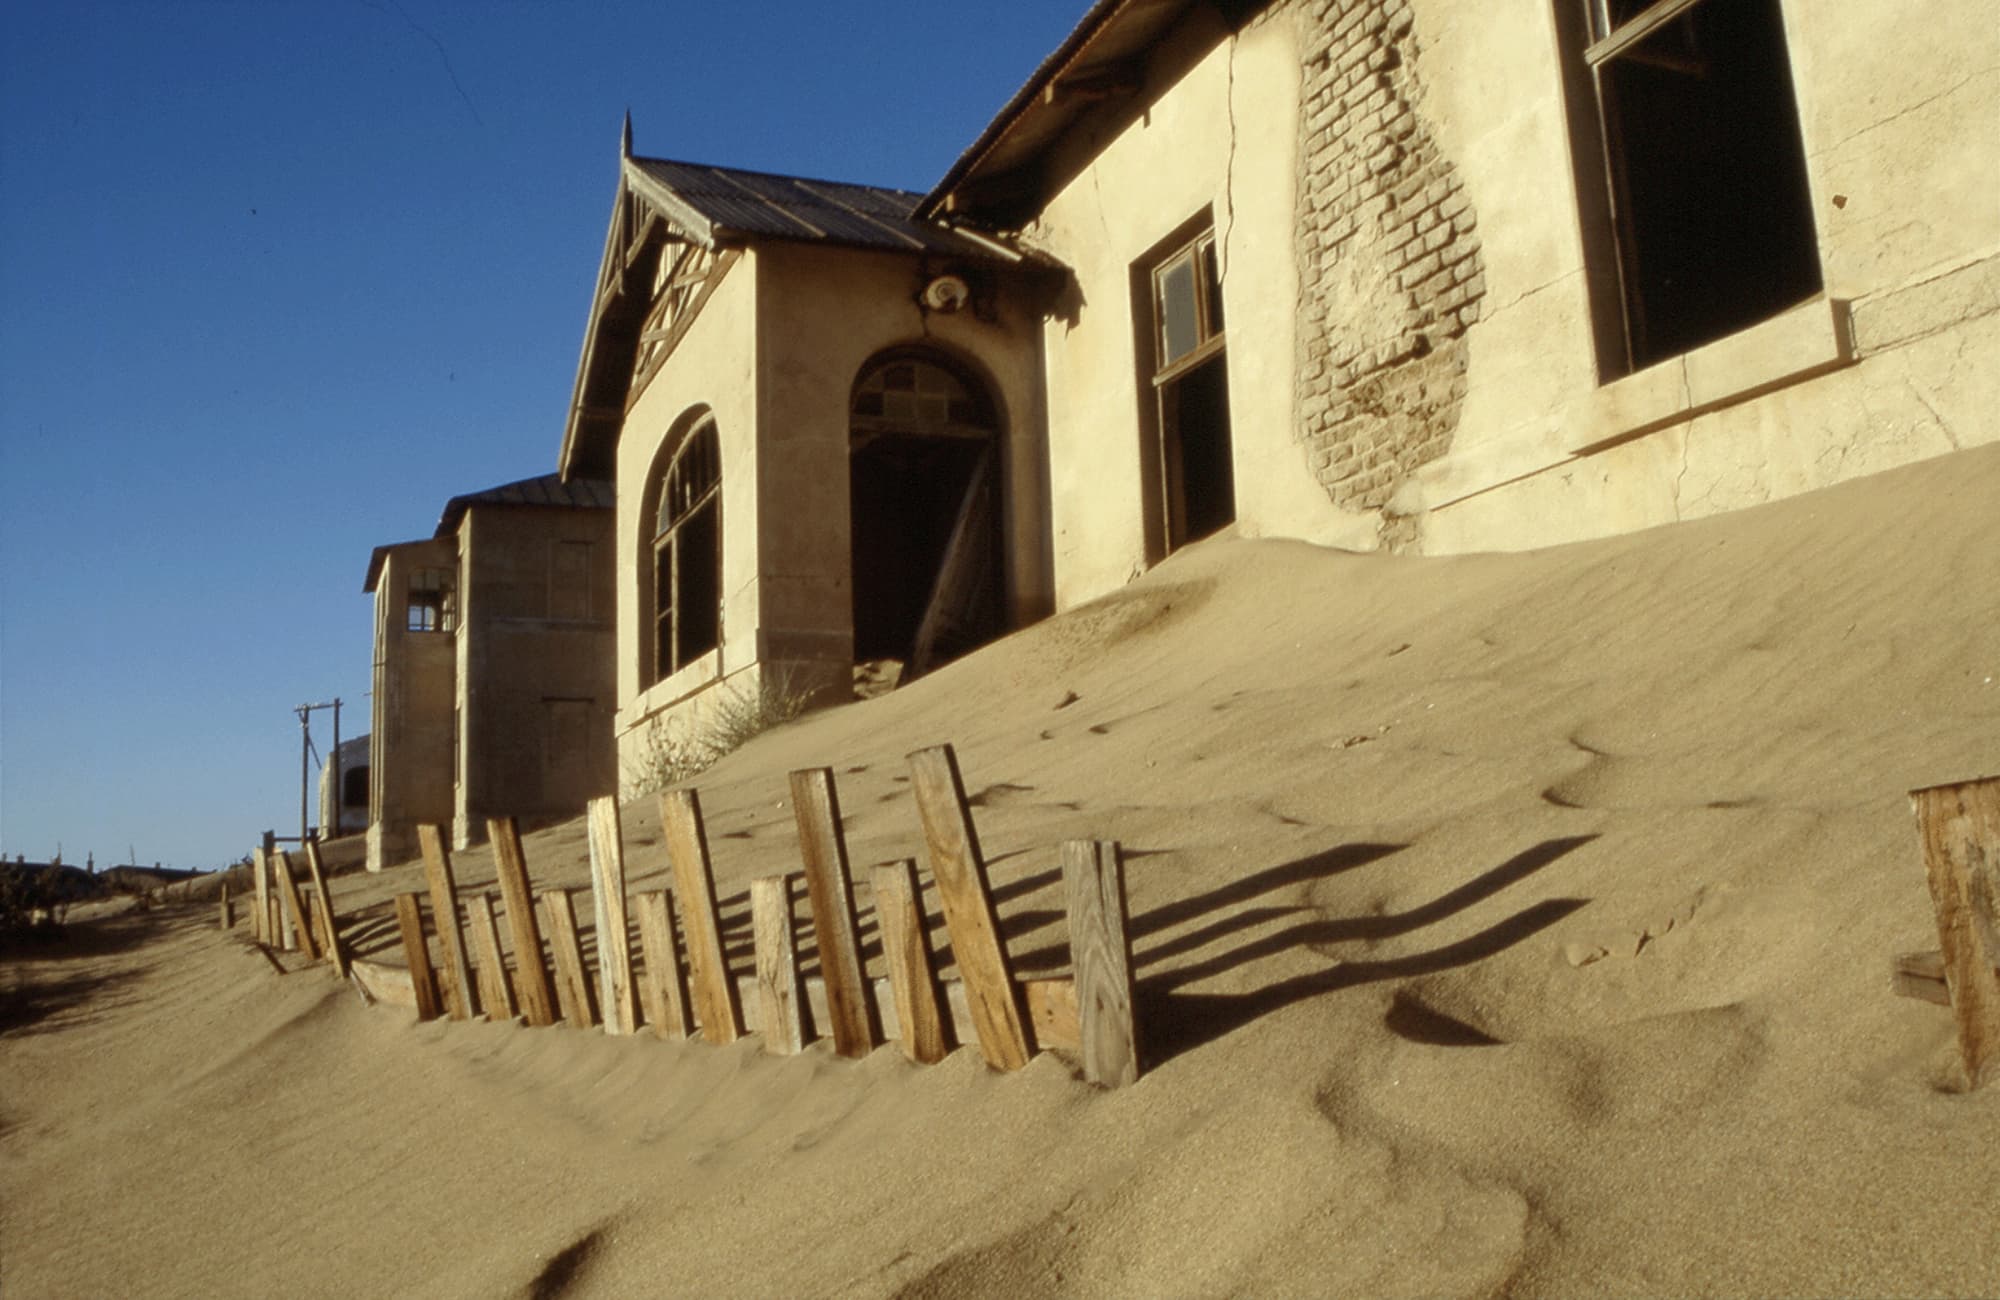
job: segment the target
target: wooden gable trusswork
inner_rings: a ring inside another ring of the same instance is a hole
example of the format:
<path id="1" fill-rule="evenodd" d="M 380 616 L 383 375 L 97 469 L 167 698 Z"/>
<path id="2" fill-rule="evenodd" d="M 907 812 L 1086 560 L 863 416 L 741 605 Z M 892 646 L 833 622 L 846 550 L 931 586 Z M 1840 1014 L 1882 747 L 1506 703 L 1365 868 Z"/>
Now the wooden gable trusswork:
<path id="1" fill-rule="evenodd" d="M 713 226 L 634 166 L 629 152 L 622 158 L 620 183 L 593 299 L 559 465 L 564 477 L 611 478 L 615 471 L 615 448 L 626 415 L 664 363 L 739 253 L 719 246 Z"/>
<path id="2" fill-rule="evenodd" d="M 659 257 L 652 305 L 642 323 L 634 369 L 626 403 L 628 410 L 634 405 L 696 317 L 738 253 L 734 250 L 719 252 L 691 243 L 670 240 Z"/>

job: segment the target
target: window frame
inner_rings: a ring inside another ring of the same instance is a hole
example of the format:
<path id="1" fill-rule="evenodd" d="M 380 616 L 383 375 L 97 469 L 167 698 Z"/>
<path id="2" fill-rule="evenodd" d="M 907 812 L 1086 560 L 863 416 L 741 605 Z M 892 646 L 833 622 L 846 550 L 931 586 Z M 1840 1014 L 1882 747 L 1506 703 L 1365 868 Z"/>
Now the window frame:
<path id="1" fill-rule="evenodd" d="M 1809 252 L 1812 269 L 1810 289 L 1800 277 L 1796 298 L 1768 305 L 1749 305 L 1733 323 L 1716 322 L 1718 332 L 1704 333 L 1705 325 L 1690 329 L 1689 301 L 1656 300 L 1647 285 L 1659 275 L 1657 257 L 1671 245 L 1641 230 L 1654 205 L 1639 202 L 1631 194 L 1635 127 L 1620 124 L 1608 78 L 1628 55 L 1637 63 L 1658 63 L 1663 55 L 1646 56 L 1636 48 L 1710 3 L 1720 9 L 1739 0 L 1654 0 L 1618 22 L 1613 17 L 1613 0 L 1554 0 L 1564 14 L 1565 76 L 1578 100 L 1569 113 L 1587 263 L 1599 385 L 1609 384 L 1782 316 L 1825 292 L 1825 269 L 1813 207 L 1811 173 L 1785 15 L 1786 0 L 1769 0 L 1782 48 L 1782 69 L 1774 62 L 1766 75 L 1783 74 L 1798 155 L 1769 154 L 1773 187 L 1784 183 L 1780 170 L 1793 165 L 1804 190 L 1794 216 L 1804 227 L 1794 231 L 1800 273 Z M 1720 277 L 1708 283 L 1728 290 L 1732 283 Z"/>
<path id="2" fill-rule="evenodd" d="M 405 607 L 404 632 L 418 634 L 450 633 L 456 630 L 456 573 L 452 568 L 444 566 L 416 566 L 412 571 L 405 587 Z M 419 599 L 425 596 L 435 596 L 435 600 Z"/>
<path id="3" fill-rule="evenodd" d="M 1203 364 L 1226 347 L 1214 227 L 1209 223 L 1153 261 L 1149 271 L 1152 317 L 1150 328 L 1153 344 L 1153 387 L 1160 388 Z M 1169 361 L 1168 356 L 1165 278 L 1182 263 L 1190 267 L 1194 287 L 1195 343 L 1188 349 Z"/>
<path id="4" fill-rule="evenodd" d="M 719 431 L 712 415 L 703 415 L 693 423 L 655 479 L 649 514 L 652 526 L 649 546 L 652 568 L 648 590 L 641 593 L 652 602 L 647 622 L 652 640 L 647 658 L 649 685 L 661 683 L 722 645 L 722 479 Z M 683 539 L 705 512 L 712 514 L 715 607 L 712 642 L 682 653 L 681 618 L 687 605 L 683 597 Z M 705 475 L 686 487 L 688 477 L 697 474 Z"/>

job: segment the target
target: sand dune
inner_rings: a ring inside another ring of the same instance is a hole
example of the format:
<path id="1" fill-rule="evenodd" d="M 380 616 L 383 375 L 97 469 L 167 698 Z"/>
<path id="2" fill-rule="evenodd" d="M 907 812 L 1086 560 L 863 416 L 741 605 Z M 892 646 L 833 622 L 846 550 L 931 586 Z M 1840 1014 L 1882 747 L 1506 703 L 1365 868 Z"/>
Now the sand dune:
<path id="1" fill-rule="evenodd" d="M 1031 970 L 1067 961 L 1054 846 L 1079 834 L 1125 843 L 1149 1071 L 1132 1089 L 1093 1091 L 1056 1055 L 1003 1078 L 967 1050 L 924 1070 L 887 1048 L 856 1064 L 815 1045 L 802 1058 L 516 1026 L 417 1024 L 312 970 L 279 977 L 203 908 L 110 916 L 78 927 L 71 945 L 0 962 L 12 1014 L 0 1047 L 0 1287 L 8 1295 L 1203 1295 L 2000 1294 L 2000 1089 L 1964 1092 L 1945 1010 L 1888 995 L 1889 955 L 1936 944 L 1906 789 L 2000 771 L 2000 449 L 1991 447 L 1704 522 L 1531 554 L 1410 560 L 1222 538 L 1187 550 L 1117 595 L 1043 624 L 883 698 L 818 715 L 758 739 L 700 780 L 729 932 L 747 968 L 747 880 L 796 865 L 785 772 L 824 763 L 836 769 L 855 863 L 921 854 L 902 755 L 944 739 L 956 744 L 1018 963 Z M 390 895 L 420 882 L 408 867 L 334 884 L 357 938 L 391 956 Z M 529 838 L 536 883 L 586 884 L 583 831 L 574 823 Z M 633 889 L 666 883 L 657 812 L 641 800 L 625 812 Z M 492 880 L 479 851 L 458 856 L 461 886 Z"/>

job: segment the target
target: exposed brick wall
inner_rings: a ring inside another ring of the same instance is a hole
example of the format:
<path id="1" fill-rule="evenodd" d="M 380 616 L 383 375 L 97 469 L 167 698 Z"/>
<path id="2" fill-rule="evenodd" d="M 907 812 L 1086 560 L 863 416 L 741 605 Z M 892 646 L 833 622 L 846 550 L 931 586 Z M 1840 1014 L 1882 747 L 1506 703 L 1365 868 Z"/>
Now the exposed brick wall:
<path id="1" fill-rule="evenodd" d="M 1443 157 L 1416 106 L 1415 39 L 1410 0 L 1297 0 L 1304 62 L 1297 235 L 1301 281 L 1296 433 L 1307 444 L 1311 467 L 1335 504 L 1348 509 L 1382 508 L 1408 473 L 1449 450 L 1465 391 L 1465 331 L 1478 317 L 1485 286 L 1475 215 L 1450 162 Z M 1393 519 L 1384 528 L 1391 545 L 1412 541 L 1414 529 Z"/>

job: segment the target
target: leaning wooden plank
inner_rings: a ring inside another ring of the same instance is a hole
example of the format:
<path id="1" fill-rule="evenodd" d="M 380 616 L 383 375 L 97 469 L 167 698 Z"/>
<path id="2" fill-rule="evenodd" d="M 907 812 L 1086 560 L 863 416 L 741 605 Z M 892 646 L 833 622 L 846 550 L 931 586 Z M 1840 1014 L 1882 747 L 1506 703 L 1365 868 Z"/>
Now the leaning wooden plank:
<path id="1" fill-rule="evenodd" d="M 283 945 L 289 950 L 295 948 L 303 952 L 308 961 L 318 960 L 317 945 L 309 926 L 301 897 L 292 871 L 288 852 L 279 849 L 271 856 L 290 935 L 296 937 Z"/>
<path id="2" fill-rule="evenodd" d="M 253 850 L 252 867 L 255 890 L 255 905 L 251 920 L 254 940 L 260 944 L 269 944 L 272 940 L 269 926 L 270 904 L 270 888 L 268 882 L 268 861 L 266 849 L 260 845 Z"/>
<path id="3" fill-rule="evenodd" d="M 877 1041 L 876 1021 L 861 956 L 850 872 L 832 769 L 825 767 L 791 772 L 790 785 L 821 973 L 826 985 L 831 1034 L 837 1054 L 853 1058 L 866 1057 Z"/>
<path id="4" fill-rule="evenodd" d="M 489 837 L 493 847 L 497 883 L 501 892 L 514 947 L 515 965 L 515 989 L 521 1016 L 530 1027 L 548 1027 L 556 1022 L 556 1004 L 542 950 L 542 940 L 530 889 L 524 851 L 513 818 L 495 818 L 488 821 Z"/>
<path id="5" fill-rule="evenodd" d="M 599 976 L 598 995 L 606 1034 L 629 1035 L 636 1031 L 631 955 L 628 936 L 622 834 L 617 796 L 608 795 L 590 800 L 587 807 L 589 845 Z"/>
<path id="6" fill-rule="evenodd" d="M 320 913 L 322 954 L 335 966 L 337 972 L 344 977 L 347 969 L 347 955 L 338 937 L 338 919 L 328 885 L 318 842 L 309 839 L 304 847 L 308 874 L 321 903 Z"/>
<path id="7" fill-rule="evenodd" d="M 1002 939 L 981 855 L 952 747 L 946 744 L 909 754 L 912 778 L 932 868 L 959 972 L 966 985 L 981 1055 L 994 1069 L 1013 1070 L 1026 1066 L 1030 1053 L 1026 1019 Z"/>
<path id="8" fill-rule="evenodd" d="M 761 1029 L 766 1052 L 783 1055 L 796 1054 L 804 1048 L 804 1030 L 801 1009 L 802 1002 L 794 928 L 794 876 L 778 875 L 753 879 L 750 889 Z"/>
<path id="9" fill-rule="evenodd" d="M 414 994 L 414 1005 L 419 1020 L 435 1019 L 441 1014 L 435 989 L 434 976 L 423 928 L 420 893 L 410 892 L 395 895 L 395 904 L 397 919 Z"/>
<path id="10" fill-rule="evenodd" d="M 481 1009 L 488 1020 L 494 1022 L 512 1020 L 516 1014 L 513 996 L 509 985 L 490 893 L 484 891 L 468 895 L 467 903 Z"/>
<path id="11" fill-rule="evenodd" d="M 442 955 L 442 970 L 449 1017 L 455 1020 L 469 1019 L 475 1013 L 473 987 L 460 918 L 456 887 L 449 849 L 440 826 L 422 823 L 417 829 L 431 897 L 433 917 Z"/>
<path id="12" fill-rule="evenodd" d="M 687 987 L 674 930 L 672 898 L 665 890 L 638 894 L 637 905 L 644 965 L 640 986 L 645 996 L 647 1021 L 657 1036 L 683 1041 L 693 1033 Z"/>
<path id="13" fill-rule="evenodd" d="M 2000 1073 L 2000 939 L 2000 776 L 1912 791 L 1911 797 L 1923 847 L 1927 877 L 1935 908 L 1945 975 L 1957 1024 L 1960 1050 L 1970 1085 L 1976 1088 Z"/>
<path id="14" fill-rule="evenodd" d="M 1121 848 L 1116 842 L 1073 840 L 1063 843 L 1062 854 L 1083 1071 L 1087 1082 L 1111 1088 L 1135 1083 L 1139 1072 L 1139 1048 L 1134 1007 L 1136 1003 Z"/>
<path id="15" fill-rule="evenodd" d="M 419 1005 L 416 984 L 409 971 L 381 963 L 356 958 L 349 963 L 349 975 L 368 996 L 382 1003 L 416 1009 Z"/>
<path id="16" fill-rule="evenodd" d="M 914 860 L 877 864 L 871 874 L 877 923 L 893 998 L 900 1045 L 907 1058 L 921 1064 L 934 1064 L 944 1059 L 950 1049 L 940 1008 L 940 998 L 933 957 L 919 904 Z"/>
<path id="17" fill-rule="evenodd" d="M 713 1043 L 724 1044 L 737 1040 L 744 1032 L 738 988 L 730 975 L 721 938 L 721 929 L 698 794 L 693 789 L 673 789 L 661 793 L 661 811 L 672 868 L 680 898 L 696 1007 L 703 1036 Z"/>
<path id="18" fill-rule="evenodd" d="M 594 1022 L 589 983 L 585 974 L 570 892 L 564 888 L 543 891 L 541 898 L 548 916 L 550 949 L 556 970 L 556 990 L 564 1020 L 575 1028 L 590 1028 Z"/>

